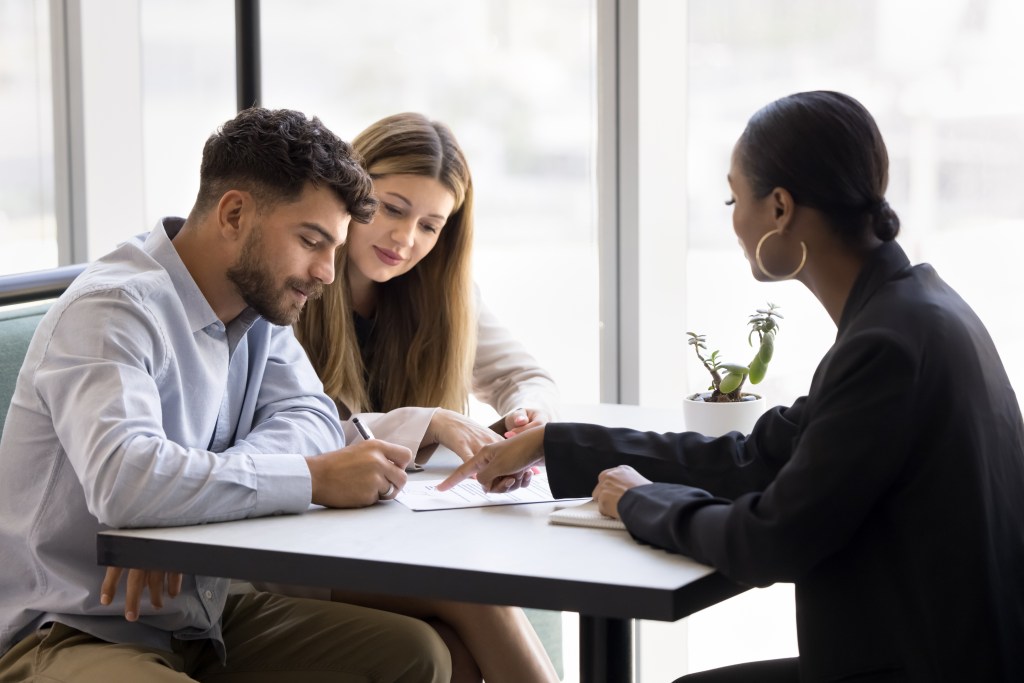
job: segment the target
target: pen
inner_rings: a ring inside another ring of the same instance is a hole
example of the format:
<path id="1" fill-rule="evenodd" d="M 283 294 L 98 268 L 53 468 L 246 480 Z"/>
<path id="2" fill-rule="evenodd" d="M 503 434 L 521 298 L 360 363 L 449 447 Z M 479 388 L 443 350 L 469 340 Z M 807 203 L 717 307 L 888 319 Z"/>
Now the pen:
<path id="1" fill-rule="evenodd" d="M 356 429 L 364 440 L 371 440 L 375 438 L 368 426 L 364 425 L 362 421 L 357 417 L 353 417 L 352 422 Z"/>
<path id="2" fill-rule="evenodd" d="M 367 426 L 357 417 L 353 417 L 351 421 L 361 436 L 365 440 L 371 440 L 376 438 Z M 418 472 L 423 470 L 423 467 L 412 461 L 406 468 L 406 471 L 413 472 Z"/>
<path id="3" fill-rule="evenodd" d="M 374 439 L 374 437 L 368 426 L 364 425 L 359 419 L 358 417 L 353 417 L 352 422 L 363 439 L 367 441 Z M 389 485 L 387 491 L 382 494 L 379 494 L 379 499 L 383 501 L 391 499 L 396 490 L 394 483 L 389 481 Z"/>

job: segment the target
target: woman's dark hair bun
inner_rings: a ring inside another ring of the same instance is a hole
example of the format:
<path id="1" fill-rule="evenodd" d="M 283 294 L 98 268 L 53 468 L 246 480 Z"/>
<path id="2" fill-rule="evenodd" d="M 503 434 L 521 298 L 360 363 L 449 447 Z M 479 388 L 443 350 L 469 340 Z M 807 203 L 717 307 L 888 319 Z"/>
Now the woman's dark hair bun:
<path id="1" fill-rule="evenodd" d="M 900 219 L 896 213 L 884 198 L 875 204 L 871 211 L 872 226 L 875 236 L 884 241 L 890 241 L 895 239 L 899 233 L 900 225 Z"/>

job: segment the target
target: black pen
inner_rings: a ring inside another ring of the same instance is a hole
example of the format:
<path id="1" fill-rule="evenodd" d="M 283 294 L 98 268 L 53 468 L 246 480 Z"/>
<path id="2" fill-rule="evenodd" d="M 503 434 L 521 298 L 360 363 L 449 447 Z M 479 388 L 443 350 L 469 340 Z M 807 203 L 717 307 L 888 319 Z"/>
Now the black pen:
<path id="1" fill-rule="evenodd" d="M 365 440 L 371 440 L 375 438 L 368 426 L 363 423 L 358 417 L 353 417 L 351 421 L 360 435 Z M 413 462 L 411 462 L 406 469 L 406 471 L 413 472 L 418 472 L 423 470 L 423 467 Z"/>
<path id="2" fill-rule="evenodd" d="M 358 417 L 353 417 L 352 422 L 363 439 L 367 441 L 371 440 L 375 438 L 369 428 L 360 421 Z M 389 481 L 389 485 L 387 490 L 384 494 L 379 494 L 379 499 L 383 501 L 390 500 L 393 496 L 396 489 L 395 485 Z"/>
<path id="3" fill-rule="evenodd" d="M 373 440 L 375 438 L 368 426 L 364 425 L 362 421 L 357 417 L 353 417 L 351 421 L 360 435 L 365 440 Z"/>

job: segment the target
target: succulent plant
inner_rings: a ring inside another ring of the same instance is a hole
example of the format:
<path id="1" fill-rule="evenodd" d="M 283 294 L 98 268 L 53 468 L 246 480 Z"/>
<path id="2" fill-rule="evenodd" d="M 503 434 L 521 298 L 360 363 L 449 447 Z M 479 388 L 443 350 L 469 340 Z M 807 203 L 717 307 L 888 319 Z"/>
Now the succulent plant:
<path id="1" fill-rule="evenodd" d="M 688 331 L 688 344 L 694 348 L 695 353 L 712 377 L 711 396 L 704 400 L 714 402 L 741 401 L 742 388 L 748 377 L 751 384 L 757 384 L 762 381 L 774 352 L 775 339 L 780 327 L 778 322 L 783 316 L 778 313 L 778 306 L 769 302 L 766 308 L 759 308 L 749 318 L 748 323 L 751 327 L 748 337 L 748 343 L 754 347 L 754 336 L 757 335 L 757 350 L 752 360 L 746 365 L 721 362 L 718 349 L 707 355 L 706 336 Z"/>

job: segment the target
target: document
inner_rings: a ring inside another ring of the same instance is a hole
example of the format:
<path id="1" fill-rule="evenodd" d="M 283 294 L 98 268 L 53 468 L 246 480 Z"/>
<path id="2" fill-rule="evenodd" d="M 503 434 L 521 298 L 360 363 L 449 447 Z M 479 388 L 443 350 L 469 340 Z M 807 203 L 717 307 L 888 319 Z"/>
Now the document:
<path id="1" fill-rule="evenodd" d="M 538 473 L 534 474 L 529 486 L 507 493 L 486 493 L 476 479 L 467 479 L 446 492 L 437 491 L 436 487 L 443 479 L 423 480 L 410 479 L 395 500 L 414 511 L 424 511 L 548 502 L 555 501 L 551 493 L 545 469 L 539 468 Z"/>
<path id="2" fill-rule="evenodd" d="M 625 524 L 620 520 L 606 516 L 599 511 L 597 501 L 590 499 L 581 504 L 561 508 L 549 514 L 549 523 L 556 524 L 625 530 Z"/>

